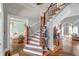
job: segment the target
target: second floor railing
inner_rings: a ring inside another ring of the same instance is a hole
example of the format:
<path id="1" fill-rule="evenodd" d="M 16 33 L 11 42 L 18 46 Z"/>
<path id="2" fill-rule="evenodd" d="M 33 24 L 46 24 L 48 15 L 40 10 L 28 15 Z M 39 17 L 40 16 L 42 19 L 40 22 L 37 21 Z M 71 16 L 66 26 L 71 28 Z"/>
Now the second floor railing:
<path id="1" fill-rule="evenodd" d="M 50 21 L 48 20 L 56 16 L 64 9 L 67 4 L 68 6 L 68 3 L 51 3 L 47 10 L 45 11 L 44 16 L 44 23 L 46 23 L 48 21 Z"/>

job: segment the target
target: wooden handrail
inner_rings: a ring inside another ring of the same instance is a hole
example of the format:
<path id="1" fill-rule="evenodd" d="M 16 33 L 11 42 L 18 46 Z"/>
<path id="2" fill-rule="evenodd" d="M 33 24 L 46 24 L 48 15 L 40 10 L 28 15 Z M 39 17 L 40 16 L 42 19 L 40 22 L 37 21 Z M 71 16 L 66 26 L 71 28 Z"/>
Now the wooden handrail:
<path id="1" fill-rule="evenodd" d="M 44 20 L 44 27 L 45 25 L 45 21 L 46 23 L 45 17 L 46 19 L 45 14 L 44 12 L 44 18 L 43 16 Z"/>
<path id="2" fill-rule="evenodd" d="M 51 3 L 47 10 L 46 10 L 45 14 L 48 12 L 52 5 L 53 6 L 57 4 L 58 3 Z"/>

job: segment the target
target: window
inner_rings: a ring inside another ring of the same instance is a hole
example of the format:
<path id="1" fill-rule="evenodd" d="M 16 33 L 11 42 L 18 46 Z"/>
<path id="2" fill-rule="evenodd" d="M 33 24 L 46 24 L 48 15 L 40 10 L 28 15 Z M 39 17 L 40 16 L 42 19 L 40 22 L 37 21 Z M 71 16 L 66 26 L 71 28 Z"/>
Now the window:
<path id="1" fill-rule="evenodd" d="M 62 27 L 62 37 L 64 34 L 64 27 Z"/>
<path id="2" fill-rule="evenodd" d="M 14 33 L 23 34 L 24 30 L 24 23 L 22 22 L 16 21 L 12 20 L 14 21 L 10 21 L 10 36 L 11 38 Z"/>
<path id="3" fill-rule="evenodd" d="M 78 34 L 78 28 L 79 27 L 75 26 L 73 28 L 73 34 Z"/>
<path id="4" fill-rule="evenodd" d="M 69 26 L 69 33 L 71 36 L 72 32 L 72 26 Z"/>

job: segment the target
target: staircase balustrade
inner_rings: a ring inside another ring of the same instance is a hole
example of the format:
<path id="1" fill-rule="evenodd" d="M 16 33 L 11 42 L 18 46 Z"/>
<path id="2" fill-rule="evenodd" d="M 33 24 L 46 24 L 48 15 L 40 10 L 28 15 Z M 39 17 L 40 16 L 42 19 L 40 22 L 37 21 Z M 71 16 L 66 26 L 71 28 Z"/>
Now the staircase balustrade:
<path id="1" fill-rule="evenodd" d="M 40 45 L 43 46 L 44 42 L 44 37 L 42 31 L 43 33 L 43 29 L 42 29 L 46 24 L 49 20 L 50 19 L 58 15 L 65 7 L 66 6 L 69 4 L 61 3 L 51 3 L 50 5 L 44 14 L 44 16 L 40 17 Z"/>

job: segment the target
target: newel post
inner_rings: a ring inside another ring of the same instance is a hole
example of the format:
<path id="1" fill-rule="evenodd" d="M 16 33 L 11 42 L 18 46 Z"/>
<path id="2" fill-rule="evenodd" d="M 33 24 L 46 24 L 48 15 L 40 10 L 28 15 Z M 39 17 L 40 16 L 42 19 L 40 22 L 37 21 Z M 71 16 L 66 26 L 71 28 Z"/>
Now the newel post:
<path id="1" fill-rule="evenodd" d="M 42 15 L 40 18 L 40 46 L 42 46 Z"/>
<path id="2" fill-rule="evenodd" d="M 24 43 L 27 44 L 28 43 L 29 35 L 29 28 L 25 23 L 24 28 L 24 38 L 25 36 Z"/>
<path id="3" fill-rule="evenodd" d="M 44 13 L 44 27 L 46 23 L 46 13 Z"/>

